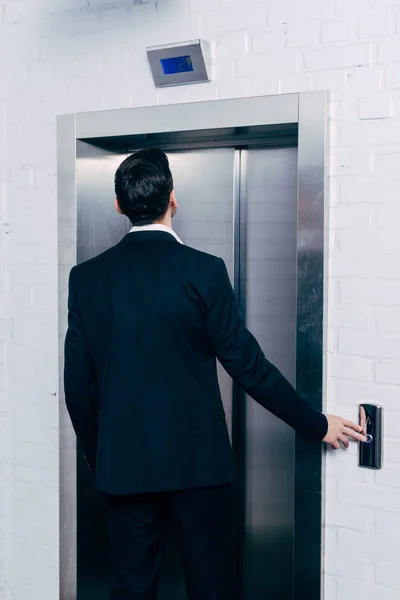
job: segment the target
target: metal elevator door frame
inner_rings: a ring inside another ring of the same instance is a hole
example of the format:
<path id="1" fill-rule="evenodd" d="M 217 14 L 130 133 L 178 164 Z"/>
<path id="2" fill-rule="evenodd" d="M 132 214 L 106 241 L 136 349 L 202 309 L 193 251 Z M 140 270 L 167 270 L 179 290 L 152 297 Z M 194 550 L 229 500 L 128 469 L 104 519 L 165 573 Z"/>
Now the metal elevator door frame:
<path id="1" fill-rule="evenodd" d="M 61 600 L 73 600 L 76 596 L 76 550 L 75 546 L 76 508 L 71 492 L 75 485 L 74 449 L 71 443 L 71 430 L 63 401 L 62 386 L 63 339 L 66 327 L 66 293 L 68 272 L 76 261 L 76 159 L 79 140 L 112 153 L 120 151 L 129 152 L 135 136 L 141 145 L 158 145 L 159 139 L 174 136 L 176 147 L 218 145 L 232 145 L 232 140 L 264 145 L 272 144 L 279 138 L 284 145 L 293 134 L 298 140 L 297 317 L 297 354 L 300 358 L 297 367 L 297 389 L 318 408 L 322 409 L 323 364 L 323 299 L 325 172 L 327 141 L 327 95 L 323 92 L 298 94 L 185 105 L 123 110 L 77 115 L 66 115 L 58 118 L 58 146 L 59 265 L 60 403 L 60 533 Z M 321 591 L 322 464 L 320 450 L 296 439 L 295 503 L 294 598 L 306 597 L 310 600 L 319 600 Z"/>

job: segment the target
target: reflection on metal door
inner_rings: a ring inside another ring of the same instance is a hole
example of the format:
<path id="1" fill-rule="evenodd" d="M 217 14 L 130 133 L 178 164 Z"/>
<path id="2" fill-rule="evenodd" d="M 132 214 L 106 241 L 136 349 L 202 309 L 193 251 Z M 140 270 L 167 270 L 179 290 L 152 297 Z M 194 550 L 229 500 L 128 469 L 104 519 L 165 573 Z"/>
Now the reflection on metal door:
<path id="1" fill-rule="evenodd" d="M 260 342 L 266 354 L 293 383 L 295 378 L 297 179 L 297 152 L 294 148 L 241 150 L 222 148 L 169 153 L 179 209 L 173 225 L 183 242 L 197 249 L 223 257 L 237 291 L 241 290 L 248 326 Z M 294 435 L 288 428 L 251 400 L 235 394 L 236 402 L 242 402 L 242 410 L 232 411 L 232 381 L 220 367 L 219 380 L 231 435 L 239 428 L 243 433 L 236 441 L 236 453 L 241 458 L 238 484 L 243 510 L 240 514 L 240 554 L 243 600 L 264 600 L 267 596 L 277 600 L 291 599 L 293 570 L 294 456 Z M 129 229 L 129 223 L 116 214 L 113 207 L 113 174 L 125 156 L 104 151 L 79 141 L 77 176 L 78 222 L 78 263 L 88 259 L 118 242 Z M 78 547 L 78 600 L 108 600 L 108 555 L 105 508 L 91 476 L 78 455 L 77 543 Z M 160 600 L 186 600 L 183 572 L 172 537 L 167 549 L 160 587 Z"/>
<path id="2" fill-rule="evenodd" d="M 246 311 L 247 325 L 259 342 L 266 355 L 294 385 L 296 378 L 296 273 L 297 251 L 297 148 L 256 149 L 244 152 L 242 193 L 245 197 L 246 221 L 246 270 L 243 274 L 246 286 Z M 295 436 L 292 430 L 248 397 L 246 406 L 244 490 L 245 495 L 244 578 L 244 599 L 249 600 L 264 600 L 268 598 L 287 600 L 293 598 L 293 561 Z"/>
<path id="3" fill-rule="evenodd" d="M 198 250 L 219 256 L 225 260 L 230 274 L 233 274 L 233 188 L 234 182 L 233 171 L 234 149 L 207 149 L 172 153 L 168 153 L 170 165 L 174 180 L 174 186 L 179 208 L 174 220 L 174 228 L 184 243 Z M 166 552 L 160 587 L 159 600 L 186 600 L 183 572 L 178 552 L 175 545 L 173 536 L 170 536 Z M 232 395 L 232 382 L 220 366 L 218 374 L 220 387 L 228 422 L 230 425 L 232 409 L 231 403 Z"/>

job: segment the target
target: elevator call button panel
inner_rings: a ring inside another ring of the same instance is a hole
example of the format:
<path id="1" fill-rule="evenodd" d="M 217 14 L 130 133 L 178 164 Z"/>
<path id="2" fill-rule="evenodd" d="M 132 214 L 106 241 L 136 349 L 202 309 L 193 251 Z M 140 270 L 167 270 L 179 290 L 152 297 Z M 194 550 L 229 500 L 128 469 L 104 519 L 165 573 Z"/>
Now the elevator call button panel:
<path id="1" fill-rule="evenodd" d="M 382 469 L 383 427 L 383 407 L 371 404 L 361 404 L 359 408 L 359 421 L 367 440 L 359 443 L 359 466 L 371 469 Z"/>
<path id="2" fill-rule="evenodd" d="M 146 48 L 153 77 L 156 88 L 206 82 L 210 81 L 211 75 L 211 45 L 207 42 L 203 40 L 196 40 L 188 42 Z"/>

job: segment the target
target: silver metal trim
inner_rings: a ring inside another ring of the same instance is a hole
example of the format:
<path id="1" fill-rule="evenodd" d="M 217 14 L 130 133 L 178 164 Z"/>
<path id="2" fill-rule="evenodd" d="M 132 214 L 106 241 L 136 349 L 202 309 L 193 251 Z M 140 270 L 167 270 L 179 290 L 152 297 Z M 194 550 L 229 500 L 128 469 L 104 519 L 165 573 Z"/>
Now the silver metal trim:
<path id="1" fill-rule="evenodd" d="M 71 600 L 76 597 L 77 590 L 76 581 L 77 570 L 76 541 L 77 508 L 76 499 L 76 455 L 75 438 L 65 404 L 63 381 L 64 339 L 67 326 L 67 310 L 68 278 L 70 269 L 76 264 L 77 255 L 76 232 L 76 146 L 75 115 L 57 117 L 57 162 L 58 228 L 58 324 L 59 346 L 59 385 L 58 389 L 59 403 L 59 492 L 60 498 L 59 511 L 60 533 L 59 547 L 60 559 L 60 599 Z"/>
<path id="2" fill-rule="evenodd" d="M 76 260 L 76 218 L 75 166 L 76 140 L 105 137 L 232 128 L 299 123 L 299 213 L 302 220 L 299 232 L 299 257 L 309 248 L 313 247 L 323 254 L 323 207 L 327 200 L 325 185 L 325 166 L 327 139 L 327 95 L 322 92 L 307 93 L 185 104 L 180 105 L 110 111 L 61 116 L 57 121 L 59 236 L 59 325 L 60 347 L 59 387 L 60 405 L 60 559 L 61 577 L 60 600 L 72 600 L 76 598 L 76 545 L 72 541 L 75 535 L 76 516 L 75 491 L 75 448 L 65 447 L 68 442 L 64 434 L 70 426 L 66 416 L 62 387 L 63 340 L 66 328 L 66 296 L 67 272 Z M 318 534 L 321 530 L 321 461 L 316 471 L 311 469 L 310 476 L 314 477 L 312 482 L 307 477 L 297 490 L 304 502 L 309 491 L 317 501 L 317 509 L 311 517 L 303 503 L 296 500 L 296 510 L 300 512 L 298 522 L 306 522 L 308 527 Z M 312 589 L 321 588 L 321 548 L 312 547 L 312 558 L 315 579 Z M 314 202 L 319 209 L 316 229 L 312 231 L 310 215 L 301 213 L 305 200 Z M 296 458 L 297 481 L 304 473 L 302 459 L 308 459 L 303 447 L 298 442 Z M 321 406 L 324 376 L 318 376 L 313 385 L 317 390 L 317 405 Z M 303 550 L 297 535 L 294 564 L 300 566 L 298 559 Z M 306 590 L 300 588 L 301 578 L 297 577 L 295 592 L 300 594 Z M 322 324 L 322 301 L 317 306 L 317 317 Z M 310 458 L 318 463 L 318 449 Z M 320 598 L 319 594 L 308 594 L 309 600 Z M 323 329 L 318 334 L 322 347 Z M 70 479 L 65 479 L 67 467 Z"/>
<path id="3" fill-rule="evenodd" d="M 232 381 L 232 446 L 235 457 L 237 482 L 243 481 L 241 486 L 236 486 L 236 520 L 237 524 L 236 537 L 236 570 L 234 575 L 235 579 L 235 598 L 240 599 L 243 593 L 243 553 L 245 518 L 244 490 L 245 486 L 243 479 L 245 464 L 245 458 L 242 450 L 244 442 L 245 425 L 245 394 L 236 383 Z M 241 277 L 244 266 L 242 251 L 245 246 L 242 223 L 243 219 L 242 207 L 243 193 L 242 151 L 236 148 L 234 158 L 234 192 L 233 205 L 234 217 L 233 221 L 234 233 L 233 237 L 234 259 L 234 289 L 240 306 L 245 315 L 245 282 Z"/>
<path id="4" fill-rule="evenodd" d="M 325 208 L 327 201 L 326 173 L 328 96 L 325 92 L 315 93 L 299 93 L 298 174 L 297 305 L 297 353 L 296 364 L 298 392 L 307 399 L 320 411 L 323 407 L 323 393 L 326 374 L 324 346 L 325 334 L 324 316 L 326 287 L 324 270 L 325 262 Z M 322 597 L 323 531 L 323 501 L 322 458 L 320 448 L 296 438 L 295 508 L 294 581 L 293 598 L 302 597 L 305 591 L 308 600 L 316 600 Z"/>
<path id="5" fill-rule="evenodd" d="M 298 94 L 280 95 L 207 102 L 189 103 L 151 107 L 80 113 L 76 114 L 77 139 L 88 139 L 92 138 L 186 131 L 194 131 L 225 128 L 294 123 L 298 123 Z"/>

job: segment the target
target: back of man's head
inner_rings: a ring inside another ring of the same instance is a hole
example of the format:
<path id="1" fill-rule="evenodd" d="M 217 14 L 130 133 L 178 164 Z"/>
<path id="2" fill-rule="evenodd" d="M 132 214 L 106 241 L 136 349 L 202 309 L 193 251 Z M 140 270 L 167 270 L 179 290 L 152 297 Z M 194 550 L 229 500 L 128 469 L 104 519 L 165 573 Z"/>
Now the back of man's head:
<path id="1" fill-rule="evenodd" d="M 146 225 L 162 220 L 168 209 L 171 193 L 173 189 L 173 180 L 166 154 L 157 149 L 144 149 L 136 152 L 122 162 L 115 175 L 115 191 L 120 211 L 128 217 L 133 225 Z"/>

